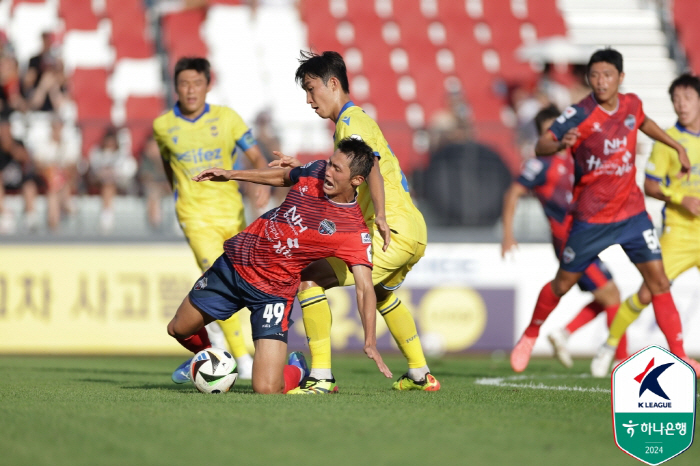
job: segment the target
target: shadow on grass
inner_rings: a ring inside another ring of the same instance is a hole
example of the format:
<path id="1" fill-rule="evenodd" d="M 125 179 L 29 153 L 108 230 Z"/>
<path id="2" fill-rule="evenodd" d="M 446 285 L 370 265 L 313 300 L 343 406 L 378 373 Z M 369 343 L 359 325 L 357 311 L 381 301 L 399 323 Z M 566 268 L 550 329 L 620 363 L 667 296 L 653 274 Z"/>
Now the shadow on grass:
<path id="1" fill-rule="evenodd" d="M 182 384 L 178 385 L 174 384 L 149 384 L 126 386 L 119 387 L 126 390 L 165 390 L 177 392 L 181 392 L 185 394 L 193 394 L 200 395 L 198 391 L 189 383 L 187 384 Z M 255 394 L 251 387 L 237 387 L 233 386 L 229 393 L 246 394 Z"/>
<path id="2" fill-rule="evenodd" d="M 76 373 L 104 374 L 123 375 L 170 375 L 171 371 L 143 371 L 121 370 L 99 369 L 74 368 L 41 367 L 43 368 L 32 368 L 27 370 L 38 372 L 53 372 Z"/>

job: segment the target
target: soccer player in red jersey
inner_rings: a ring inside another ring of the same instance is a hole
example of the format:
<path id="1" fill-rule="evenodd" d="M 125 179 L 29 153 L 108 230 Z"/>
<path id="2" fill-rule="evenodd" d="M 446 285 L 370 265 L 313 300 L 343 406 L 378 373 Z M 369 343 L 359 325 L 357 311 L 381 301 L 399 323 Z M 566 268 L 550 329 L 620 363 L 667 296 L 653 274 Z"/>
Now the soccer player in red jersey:
<path id="1" fill-rule="evenodd" d="M 365 334 L 364 350 L 386 377 L 392 376 L 376 348 L 376 301 L 372 280 L 372 241 L 356 198 L 356 188 L 365 181 L 374 163 L 374 152 L 364 142 L 349 138 L 342 141 L 328 161 L 318 161 L 292 169 L 243 170 L 207 169 L 192 179 L 196 181 L 245 181 L 274 186 L 293 186 L 281 206 L 264 214 L 243 231 L 224 242 L 224 252 L 196 283 L 168 325 L 168 331 L 180 344 L 194 353 L 211 346 L 204 326 L 215 320 L 225 320 L 243 307 L 249 308 L 255 350 L 252 381 L 253 390 L 258 393 L 285 393 L 296 387 L 305 375 L 299 365 L 285 364 L 288 332 L 292 305 L 299 286 L 301 270 L 314 261 L 332 256 L 342 259 L 353 273 L 356 283 L 357 300 Z"/>
<path id="2" fill-rule="evenodd" d="M 518 199 L 532 190 L 540 202 L 550 225 L 552 241 L 557 258 L 561 258 L 571 218 L 567 215 L 570 207 L 574 178 L 574 162 L 567 150 L 563 150 L 553 155 L 529 159 L 525 164 L 520 176 L 511 185 L 504 197 L 502 218 L 503 224 L 502 257 L 517 244 L 513 232 L 513 221 Z M 620 295 L 609 271 L 597 256 L 584 272 L 578 283 L 579 289 L 593 293 L 594 300 L 586 305 L 565 328 L 556 330 L 548 335 L 556 356 L 567 369 L 574 365 L 566 345 L 568 339 L 571 334 L 592 320 L 600 313 L 605 311 L 609 325 L 615 315 L 620 303 Z M 539 135 L 545 134 L 561 112 L 552 105 L 539 112 L 535 118 L 535 122 Z M 627 359 L 626 340 L 624 336 L 617 348 L 616 360 Z"/>
<path id="3" fill-rule="evenodd" d="M 666 337 L 671 351 L 695 367 L 700 374 L 700 364 L 688 358 L 684 350 L 681 321 L 670 292 L 670 284 L 663 267 L 659 242 L 653 225 L 645 209 L 644 197 L 635 180 L 635 154 L 637 129 L 677 151 L 683 174 L 687 174 L 690 166 L 685 149 L 643 113 L 641 100 L 634 94 L 622 94 L 617 91 L 624 78 L 622 54 L 612 49 L 597 50 L 590 58 L 587 69 L 589 82 L 593 90 L 591 94 L 578 104 L 568 108 L 555 121 L 548 132 L 540 137 L 536 146 L 537 155 L 550 155 L 570 147 L 575 163 L 575 180 L 571 212 L 573 220 L 560 262 L 560 266 L 555 278 L 542 288 L 529 325 L 511 353 L 511 365 L 514 371 L 521 372 L 526 369 L 541 326 L 557 305 L 561 297 L 579 280 L 586 269 L 605 248 L 618 243 L 637 267 L 652 295 L 657 323 Z"/>

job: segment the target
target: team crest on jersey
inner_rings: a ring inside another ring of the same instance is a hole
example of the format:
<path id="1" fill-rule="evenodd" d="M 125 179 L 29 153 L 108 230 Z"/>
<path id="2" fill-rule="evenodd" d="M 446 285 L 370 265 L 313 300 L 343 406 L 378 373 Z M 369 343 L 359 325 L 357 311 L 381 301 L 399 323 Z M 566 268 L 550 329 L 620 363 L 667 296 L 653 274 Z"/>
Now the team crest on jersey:
<path id="1" fill-rule="evenodd" d="M 319 223 L 318 232 L 324 235 L 331 235 L 335 233 L 336 232 L 336 228 L 335 223 L 330 220 L 326 219 L 325 219 Z"/>
<path id="2" fill-rule="evenodd" d="M 574 259 L 576 255 L 575 251 L 570 247 L 566 247 L 563 252 L 563 262 L 566 264 L 571 263 Z"/>
<path id="3" fill-rule="evenodd" d="M 364 231 L 361 235 L 362 243 L 365 244 L 371 244 L 372 242 L 372 238 L 370 234 L 365 232 Z"/>
<path id="4" fill-rule="evenodd" d="M 218 136 L 218 130 L 217 126 L 213 125 L 211 127 L 211 135 L 214 136 Z"/>
<path id="5" fill-rule="evenodd" d="M 207 287 L 207 282 L 208 282 L 206 277 L 202 277 L 195 283 L 194 290 L 201 290 Z"/>
<path id="6" fill-rule="evenodd" d="M 636 118 L 632 114 L 628 114 L 624 121 L 624 124 L 628 129 L 633 130 L 635 126 L 636 122 Z"/>

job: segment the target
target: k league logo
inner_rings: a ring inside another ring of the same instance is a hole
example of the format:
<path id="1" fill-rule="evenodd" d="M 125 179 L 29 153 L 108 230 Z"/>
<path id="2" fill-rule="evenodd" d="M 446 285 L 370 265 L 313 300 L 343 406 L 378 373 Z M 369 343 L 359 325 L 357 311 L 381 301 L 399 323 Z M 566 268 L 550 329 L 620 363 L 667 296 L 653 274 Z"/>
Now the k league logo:
<path id="1" fill-rule="evenodd" d="M 693 441 L 696 405 L 696 375 L 693 369 L 682 360 L 668 351 L 658 346 L 650 346 L 638 352 L 615 368 L 612 374 L 612 387 L 613 429 L 616 443 L 620 449 L 636 459 L 651 465 L 658 465 L 680 454 L 689 448 Z"/>

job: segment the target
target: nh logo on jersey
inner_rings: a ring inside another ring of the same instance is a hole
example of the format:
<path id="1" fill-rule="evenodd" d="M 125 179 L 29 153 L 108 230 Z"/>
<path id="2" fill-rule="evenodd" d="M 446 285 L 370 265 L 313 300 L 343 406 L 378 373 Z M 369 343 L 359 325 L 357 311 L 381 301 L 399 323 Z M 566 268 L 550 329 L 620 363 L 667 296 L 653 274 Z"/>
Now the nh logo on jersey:
<path id="1" fill-rule="evenodd" d="M 612 383 L 613 429 L 616 443 L 619 448 L 631 456 L 647 464 L 656 465 L 664 462 L 682 453 L 691 446 L 694 433 L 696 402 L 696 375 L 693 369 L 678 357 L 658 346 L 649 346 L 635 354 L 615 368 L 612 374 Z"/>
<path id="2" fill-rule="evenodd" d="M 201 289 L 207 288 L 206 287 L 208 283 L 207 277 L 201 277 L 195 284 L 194 289 L 197 290 L 203 290 Z"/>
<path id="3" fill-rule="evenodd" d="M 621 151 L 626 150 L 627 146 L 627 137 L 622 138 L 617 138 L 610 140 L 606 139 L 604 142 L 604 153 L 606 156 L 608 155 L 617 153 Z"/>
<path id="4" fill-rule="evenodd" d="M 303 220 L 300 214 L 296 213 L 297 209 L 296 206 L 292 206 L 287 212 L 285 212 L 284 216 L 290 226 L 296 235 L 297 235 L 307 230 L 307 227 L 302 224 Z M 300 227 L 298 231 L 294 228 L 296 226 Z"/>
<path id="5" fill-rule="evenodd" d="M 628 114 L 624 121 L 624 125 L 630 130 L 633 130 L 635 126 L 636 122 L 636 118 L 632 114 Z"/>
<path id="6" fill-rule="evenodd" d="M 330 220 L 326 219 L 324 219 L 324 220 L 320 222 L 318 229 L 319 233 L 323 235 L 331 235 L 335 233 L 336 232 L 336 228 L 335 223 Z"/>

